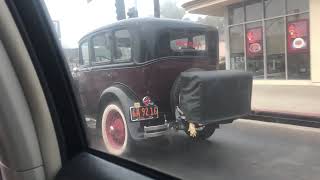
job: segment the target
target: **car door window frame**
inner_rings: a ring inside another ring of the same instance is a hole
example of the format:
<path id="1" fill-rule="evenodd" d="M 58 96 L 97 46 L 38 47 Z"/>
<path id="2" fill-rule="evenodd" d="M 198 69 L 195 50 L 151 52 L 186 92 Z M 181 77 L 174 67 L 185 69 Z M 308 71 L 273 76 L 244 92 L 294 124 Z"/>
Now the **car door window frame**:
<path id="1" fill-rule="evenodd" d="M 109 65 L 113 64 L 114 58 L 114 41 L 113 32 L 111 31 L 105 31 L 92 35 L 92 37 L 90 38 L 92 53 L 91 65 L 93 66 L 102 65 Z M 106 35 L 109 35 L 111 38 L 110 42 L 111 46 L 111 57 L 110 62 L 106 61 L 97 62 L 95 61 L 96 59 L 94 47 L 94 42 L 93 42 L 95 37 L 99 36 L 103 36 L 105 40 L 107 40 L 106 37 L 107 39 Z"/>
<path id="2" fill-rule="evenodd" d="M 114 29 L 112 32 L 113 46 L 114 52 L 113 50 L 113 55 L 114 57 L 112 62 L 114 62 L 111 64 L 132 64 L 134 63 L 133 58 L 134 54 L 133 53 L 133 36 L 129 29 L 124 27 L 122 27 L 120 28 Z M 129 59 L 127 61 L 123 61 L 117 62 L 117 60 L 120 60 L 115 58 L 116 57 L 116 53 L 117 45 L 115 33 L 118 31 L 122 31 L 120 30 L 125 30 L 129 33 L 130 39 L 130 45 L 131 49 L 130 51 L 131 55 Z"/>
<path id="3" fill-rule="evenodd" d="M 90 43 L 91 45 L 90 40 L 86 39 L 82 41 L 79 46 L 79 58 L 80 62 L 79 60 L 80 67 L 84 68 L 86 67 L 90 67 L 91 62 L 90 58 L 91 60 L 91 53 L 92 55 L 90 45 Z M 83 62 L 85 62 L 83 58 L 82 47 L 83 43 L 84 44 L 87 43 L 88 43 L 88 59 L 89 57 L 88 62 L 90 63 L 86 64 Z"/>

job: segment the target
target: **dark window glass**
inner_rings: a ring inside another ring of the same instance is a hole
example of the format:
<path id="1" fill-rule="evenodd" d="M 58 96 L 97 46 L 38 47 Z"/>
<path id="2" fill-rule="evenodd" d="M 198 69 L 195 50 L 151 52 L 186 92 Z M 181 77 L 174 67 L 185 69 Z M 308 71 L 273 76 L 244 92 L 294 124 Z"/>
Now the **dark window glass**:
<path id="1" fill-rule="evenodd" d="M 307 13 L 298 15 L 288 16 L 287 21 L 287 32 L 288 36 L 287 40 L 288 58 L 287 62 L 288 64 L 288 79 L 310 79 L 310 53 L 309 49 L 310 45 L 309 38 L 309 23 L 308 19 L 309 14 Z"/>
<path id="2" fill-rule="evenodd" d="M 267 78 L 270 79 L 284 79 L 286 78 L 285 73 L 285 30 L 284 19 L 281 18 L 277 19 L 269 20 L 265 22 L 266 44 L 267 66 Z"/>
<path id="3" fill-rule="evenodd" d="M 81 64 L 84 65 L 89 65 L 89 45 L 87 40 L 86 42 L 84 42 L 80 45 L 81 53 L 81 60 L 82 58 Z"/>
<path id="4" fill-rule="evenodd" d="M 289 14 L 303 12 L 309 10 L 309 0 L 287 0 L 287 13 Z"/>
<path id="5" fill-rule="evenodd" d="M 131 60 L 131 39 L 130 34 L 128 30 L 120 30 L 115 32 L 115 44 L 116 42 L 115 49 L 115 56 L 114 61 L 115 63 L 124 62 L 130 62 Z"/>
<path id="6" fill-rule="evenodd" d="M 245 3 L 246 20 L 246 21 L 250 21 L 260 19 L 263 17 L 263 10 L 262 1 L 260 0 L 255 0 L 253 1 L 249 1 Z"/>
<path id="7" fill-rule="evenodd" d="M 263 79 L 264 77 L 264 72 L 263 51 L 263 39 L 262 24 L 261 22 L 257 22 L 255 23 L 251 23 L 246 25 L 246 46 L 247 66 L 247 71 L 253 73 L 255 79 Z"/>
<path id="8" fill-rule="evenodd" d="M 264 0 L 265 16 L 266 18 L 271 17 L 283 15 L 285 14 L 285 0 Z"/>
<path id="9" fill-rule="evenodd" d="M 234 6 L 230 6 L 229 9 L 229 24 L 236 24 L 244 22 L 244 11 L 242 3 Z"/>
<path id="10" fill-rule="evenodd" d="M 230 28 L 230 63 L 231 69 L 238 70 L 245 70 L 244 50 L 244 40 L 243 25 L 238 25 L 240 26 L 235 26 Z"/>
<path id="11" fill-rule="evenodd" d="M 109 33 L 107 34 L 101 34 L 93 37 L 92 42 L 93 46 L 94 54 L 95 57 L 93 61 L 96 63 L 103 62 L 107 63 L 111 63 L 112 55 L 111 47 L 112 47 Z"/>

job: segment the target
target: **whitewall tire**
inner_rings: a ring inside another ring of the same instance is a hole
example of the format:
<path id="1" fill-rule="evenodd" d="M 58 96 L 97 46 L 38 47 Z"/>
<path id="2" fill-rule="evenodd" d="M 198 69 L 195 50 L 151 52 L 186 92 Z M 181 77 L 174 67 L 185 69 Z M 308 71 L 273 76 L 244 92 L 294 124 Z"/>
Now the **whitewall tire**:
<path id="1" fill-rule="evenodd" d="M 114 103 L 110 103 L 112 104 L 107 105 L 104 110 L 103 113 L 101 122 L 102 122 L 101 126 L 102 125 L 101 129 L 104 143 L 107 151 L 111 154 L 116 155 L 118 156 L 123 154 L 127 151 L 128 145 L 128 130 L 126 120 L 122 110 L 118 104 Z"/>

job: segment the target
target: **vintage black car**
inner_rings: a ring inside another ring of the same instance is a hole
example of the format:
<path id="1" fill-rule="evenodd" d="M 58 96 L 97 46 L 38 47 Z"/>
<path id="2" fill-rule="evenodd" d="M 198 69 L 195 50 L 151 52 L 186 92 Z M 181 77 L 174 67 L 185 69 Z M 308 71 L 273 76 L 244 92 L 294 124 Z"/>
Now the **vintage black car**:
<path id="1" fill-rule="evenodd" d="M 249 113 L 251 104 L 252 75 L 244 72 L 228 71 L 217 71 L 219 51 L 218 47 L 219 40 L 217 30 L 213 27 L 184 21 L 153 18 L 134 18 L 127 20 L 123 20 L 89 33 L 80 40 L 79 46 L 81 66 L 77 72 L 77 81 L 84 112 L 87 119 L 96 119 L 97 130 L 101 132 L 107 151 L 116 155 L 120 155 L 127 151 L 131 145 L 139 140 L 165 135 L 170 129 L 183 130 L 193 139 L 205 139 L 211 136 L 220 124 L 228 123 Z"/>

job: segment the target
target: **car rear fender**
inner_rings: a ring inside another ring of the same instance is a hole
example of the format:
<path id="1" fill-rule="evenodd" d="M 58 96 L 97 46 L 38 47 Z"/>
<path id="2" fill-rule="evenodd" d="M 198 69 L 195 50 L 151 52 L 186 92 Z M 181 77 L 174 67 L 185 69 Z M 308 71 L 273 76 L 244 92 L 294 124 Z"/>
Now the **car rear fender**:
<path id="1" fill-rule="evenodd" d="M 130 121 L 130 108 L 135 102 L 139 102 L 138 98 L 137 97 L 134 93 L 134 92 L 124 85 L 120 84 L 113 84 L 115 85 L 111 86 L 104 90 L 100 97 L 99 104 L 99 111 L 98 109 L 99 114 L 97 118 L 97 126 L 99 130 L 101 127 L 101 113 L 103 112 L 103 108 L 108 104 L 115 101 L 119 103 L 120 103 L 122 109 L 126 119 L 129 131 L 130 134 L 133 139 L 140 139 L 138 136 L 138 128 L 140 127 L 140 123 Z"/>

